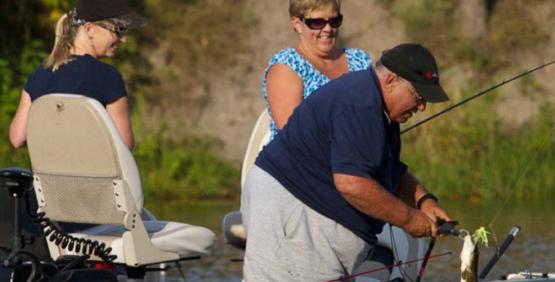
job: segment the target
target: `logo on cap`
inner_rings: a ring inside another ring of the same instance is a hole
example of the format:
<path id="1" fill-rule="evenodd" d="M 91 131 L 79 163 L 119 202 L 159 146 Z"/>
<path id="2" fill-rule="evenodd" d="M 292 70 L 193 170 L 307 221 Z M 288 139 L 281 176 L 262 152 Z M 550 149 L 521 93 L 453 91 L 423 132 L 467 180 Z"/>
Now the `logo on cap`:
<path id="1" fill-rule="evenodd" d="M 412 83 L 418 92 L 426 101 L 431 103 L 447 101 L 448 97 L 439 84 L 439 73 L 435 59 L 429 50 L 418 44 L 411 43 L 407 43 L 396 46 L 384 52 L 380 60 L 387 69 Z"/>
<path id="2" fill-rule="evenodd" d="M 436 78 L 437 80 L 438 76 L 437 72 L 434 72 L 430 70 L 429 70 L 425 72 L 425 77 L 429 80 Z"/>

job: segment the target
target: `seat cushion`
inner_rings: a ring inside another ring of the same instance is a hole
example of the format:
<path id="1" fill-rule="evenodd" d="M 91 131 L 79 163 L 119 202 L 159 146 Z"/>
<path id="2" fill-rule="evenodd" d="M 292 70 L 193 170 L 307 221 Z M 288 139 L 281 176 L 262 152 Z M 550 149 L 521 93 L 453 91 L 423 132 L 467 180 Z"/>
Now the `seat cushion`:
<path id="1" fill-rule="evenodd" d="M 206 228 L 183 223 L 164 221 L 145 221 L 144 224 L 153 245 L 157 248 L 163 251 L 175 253 L 181 257 L 185 257 L 201 255 L 209 255 L 215 240 L 215 234 L 210 230 Z M 118 257 L 122 256 L 123 252 L 121 236 L 125 230 L 124 226 L 106 225 L 99 225 L 70 235 L 84 238 L 92 236 L 115 237 L 111 240 L 107 238 L 107 241 L 111 241 L 112 253 L 118 255 Z"/>

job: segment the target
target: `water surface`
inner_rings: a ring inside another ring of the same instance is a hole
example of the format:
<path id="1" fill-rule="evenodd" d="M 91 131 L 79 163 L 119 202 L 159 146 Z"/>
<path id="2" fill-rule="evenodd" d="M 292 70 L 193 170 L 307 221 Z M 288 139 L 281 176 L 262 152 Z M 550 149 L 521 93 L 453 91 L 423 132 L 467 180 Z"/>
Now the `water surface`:
<path id="1" fill-rule="evenodd" d="M 479 270 L 483 268 L 493 253 L 496 240 L 499 245 L 514 225 L 522 226 L 522 231 L 487 277 L 491 279 L 498 278 L 508 273 L 522 271 L 526 269 L 540 272 L 555 271 L 555 205 L 547 199 L 543 201 L 525 201 L 505 203 L 499 202 L 493 202 L 475 204 L 459 201 L 441 201 L 453 217 L 461 223 L 459 227 L 473 230 L 481 226 L 492 228 L 496 236 L 491 238 L 492 244 L 489 248 L 480 248 L 480 265 Z M 186 281 L 219 281 L 232 282 L 241 280 L 241 273 L 242 263 L 230 261 L 242 257 L 242 252 L 223 243 L 221 228 L 221 222 L 223 217 L 227 212 L 238 209 L 239 203 L 224 203 L 203 202 L 184 205 L 171 204 L 160 206 L 149 206 L 160 218 L 176 220 L 207 227 L 217 233 L 217 241 L 214 251 L 214 255 L 194 262 L 186 262 L 182 264 L 186 277 Z M 459 271 L 460 263 L 459 254 L 462 247 L 462 241 L 454 236 L 438 239 L 433 253 L 441 253 L 451 251 L 453 255 L 440 257 L 430 260 L 425 276 L 424 281 L 460 281 Z M 172 281 L 182 281 L 179 274 L 175 271 L 170 273 Z"/>

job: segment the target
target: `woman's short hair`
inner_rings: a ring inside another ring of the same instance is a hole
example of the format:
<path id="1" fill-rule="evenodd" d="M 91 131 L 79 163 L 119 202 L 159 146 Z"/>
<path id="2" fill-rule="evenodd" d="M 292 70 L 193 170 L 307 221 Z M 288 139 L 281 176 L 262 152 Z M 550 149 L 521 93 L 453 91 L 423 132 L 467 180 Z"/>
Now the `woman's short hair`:
<path id="1" fill-rule="evenodd" d="M 340 4 L 341 0 L 289 0 L 289 13 L 291 17 L 303 18 L 307 12 L 317 10 L 331 5 L 340 13 Z"/>

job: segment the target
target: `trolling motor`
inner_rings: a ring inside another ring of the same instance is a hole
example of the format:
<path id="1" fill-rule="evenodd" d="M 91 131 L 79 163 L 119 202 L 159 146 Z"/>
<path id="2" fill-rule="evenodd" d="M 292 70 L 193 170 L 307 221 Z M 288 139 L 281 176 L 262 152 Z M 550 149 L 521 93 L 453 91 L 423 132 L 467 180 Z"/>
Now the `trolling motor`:
<path id="1" fill-rule="evenodd" d="M 67 256 L 59 258 L 54 264 L 47 262 L 41 261 L 38 256 L 26 250 L 25 247 L 33 243 L 33 237 L 24 235 L 22 231 L 23 209 L 23 198 L 29 196 L 28 192 L 32 189 L 33 179 L 32 173 L 27 170 L 19 168 L 7 168 L 5 169 L 0 169 L 0 189 L 6 189 L 13 200 L 14 204 L 13 219 L 12 223 L 13 225 L 12 244 L 11 249 L 1 247 L 0 250 L 8 252 L 8 256 L 2 261 L 1 267 L 11 269 L 11 281 L 36 281 L 40 282 L 53 281 L 107 281 L 116 282 L 118 278 L 112 273 L 104 269 L 84 268 L 84 261 L 89 256 Z M 44 220 L 44 218 L 30 213 L 29 206 L 29 202 L 27 202 L 27 213 L 36 220 Z M 61 232 L 57 231 L 57 236 L 61 238 Z M 7 278 L 0 275 L 0 280 Z M 94 250 L 95 248 L 89 246 L 89 250 Z M 52 233 L 53 226 L 49 225 Z"/>
<path id="2" fill-rule="evenodd" d="M 25 194 L 25 192 L 31 188 L 32 180 L 32 175 L 30 171 L 17 168 L 8 168 L 0 170 L 0 188 L 7 188 L 9 195 L 14 199 L 14 211 L 13 224 L 14 228 L 12 238 L 12 254 L 24 248 L 25 244 L 24 236 L 22 236 L 21 219 L 20 217 L 22 209 L 22 199 Z"/>
<path id="3" fill-rule="evenodd" d="M 13 198 L 14 206 L 12 243 L 12 247 L 8 255 L 1 264 L 5 267 L 10 267 L 18 265 L 24 257 L 31 262 L 32 269 L 29 277 L 30 281 L 35 281 L 38 275 L 41 271 L 41 265 L 40 261 L 36 256 L 29 252 L 24 250 L 26 243 L 31 243 L 29 239 L 22 234 L 21 215 L 23 203 L 22 201 L 25 194 L 32 186 L 32 173 L 27 170 L 19 168 L 8 168 L 0 170 L 0 188 L 8 190 L 9 195 Z"/>

